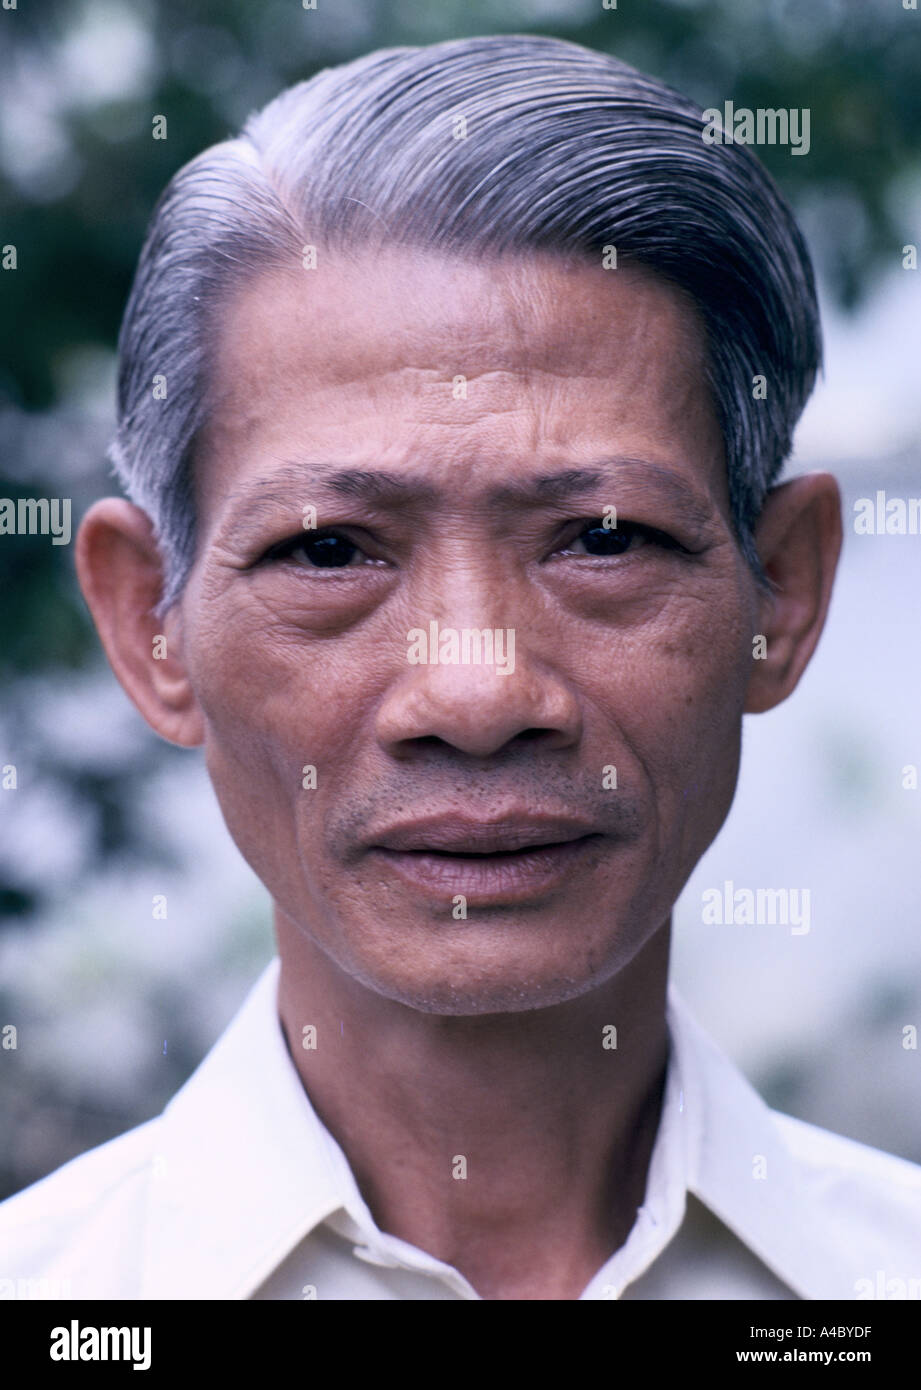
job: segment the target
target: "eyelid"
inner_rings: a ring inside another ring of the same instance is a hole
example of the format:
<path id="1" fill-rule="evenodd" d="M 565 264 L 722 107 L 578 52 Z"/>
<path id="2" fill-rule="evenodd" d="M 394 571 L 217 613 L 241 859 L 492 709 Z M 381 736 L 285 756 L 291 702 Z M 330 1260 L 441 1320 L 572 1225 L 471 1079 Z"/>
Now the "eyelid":
<path id="1" fill-rule="evenodd" d="M 375 558 L 365 552 L 361 544 L 346 533 L 349 528 L 331 526 L 305 528 L 269 546 L 256 560 L 256 564 L 267 563 L 287 557 L 299 547 L 312 541 L 328 537 L 335 537 L 352 546 L 369 559 Z"/>
<path id="2" fill-rule="evenodd" d="M 591 517 L 575 519 L 566 527 L 576 527 L 580 529 L 570 532 L 568 540 L 560 542 L 554 554 L 579 539 L 585 531 L 608 529 L 613 532 L 629 529 L 642 535 L 649 540 L 665 549 L 673 549 L 688 555 L 694 553 L 668 532 L 654 526 L 624 517 L 619 518 L 615 527 L 603 528 L 604 517 Z M 618 559 L 616 555 L 610 556 L 593 556 L 587 558 L 600 559 Z"/>
<path id="3" fill-rule="evenodd" d="M 301 530 L 271 545 L 253 562 L 253 566 L 288 558 L 301 544 L 328 536 L 336 537 L 351 545 L 371 563 L 383 563 L 347 532 L 363 530 L 359 527 L 329 525 Z M 672 549 L 687 555 L 695 554 L 673 536 L 660 528 L 624 517 L 618 519 L 618 524 L 610 530 L 632 530 L 665 549 Z M 572 518 L 564 527 L 569 539 L 560 541 L 550 554 L 555 554 L 570 545 L 586 531 L 603 528 L 603 516 Z M 592 559 L 618 559 L 617 555 L 605 556 L 586 556 Z"/>

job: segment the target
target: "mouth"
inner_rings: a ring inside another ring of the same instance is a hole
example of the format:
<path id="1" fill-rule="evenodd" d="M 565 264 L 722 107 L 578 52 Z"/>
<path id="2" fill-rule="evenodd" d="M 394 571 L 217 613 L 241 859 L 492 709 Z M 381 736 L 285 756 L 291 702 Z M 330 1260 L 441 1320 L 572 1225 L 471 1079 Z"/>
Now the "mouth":
<path id="1" fill-rule="evenodd" d="M 454 844 L 449 849 L 436 844 L 422 844 L 409 848 L 374 846 L 369 851 L 385 870 L 389 869 L 417 892 L 472 897 L 485 906 L 490 899 L 506 902 L 522 901 L 558 886 L 584 861 L 603 838 L 599 833 L 591 832 L 557 839 L 522 829 L 489 834 L 484 826 L 483 833 L 475 836 L 481 843 Z"/>

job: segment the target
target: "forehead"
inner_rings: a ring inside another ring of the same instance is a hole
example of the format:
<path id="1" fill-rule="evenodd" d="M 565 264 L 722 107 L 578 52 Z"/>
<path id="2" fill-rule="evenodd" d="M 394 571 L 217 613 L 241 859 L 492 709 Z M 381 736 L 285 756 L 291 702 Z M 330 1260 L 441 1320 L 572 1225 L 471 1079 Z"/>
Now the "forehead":
<path id="1" fill-rule="evenodd" d="M 227 299 L 218 324 L 205 440 L 206 478 L 198 480 L 200 499 L 207 504 L 244 472 L 277 467 L 297 445 L 298 456 L 322 456 L 361 466 L 398 461 L 430 475 L 452 464 L 451 476 L 472 485 L 479 470 L 491 476 L 498 464 L 513 469 L 518 459 L 577 462 L 611 447 L 668 463 L 678 456 L 723 492 L 722 442 L 707 386 L 704 329 L 695 305 L 681 291 L 640 266 L 605 270 L 601 264 L 538 253 L 474 261 L 401 247 L 377 253 L 337 255 L 320 251 L 316 269 L 269 271 Z"/>

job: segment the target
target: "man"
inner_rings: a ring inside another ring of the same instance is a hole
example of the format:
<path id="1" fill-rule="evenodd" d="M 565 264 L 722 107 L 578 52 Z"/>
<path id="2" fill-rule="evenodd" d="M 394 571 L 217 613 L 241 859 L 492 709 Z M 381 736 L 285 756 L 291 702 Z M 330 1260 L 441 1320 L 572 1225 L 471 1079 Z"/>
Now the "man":
<path id="1" fill-rule="evenodd" d="M 809 253 L 775 185 L 743 146 L 706 143 L 698 107 L 615 60 L 556 40 L 514 35 L 379 52 L 293 88 L 175 176 L 154 214 L 120 337 L 119 431 L 111 454 L 131 500 L 105 499 L 83 519 L 78 575 L 116 675 L 149 723 L 172 743 L 202 748 L 230 833 L 272 896 L 279 951 L 230 1028 L 162 1116 L 82 1157 L 5 1204 L 0 1225 L 10 1275 L 66 1280 L 75 1298 L 363 1299 L 856 1298 L 877 1270 L 906 1281 L 921 1273 L 921 1169 L 770 1111 L 694 1023 L 667 983 L 671 906 L 727 815 L 737 780 L 742 715 L 771 709 L 793 692 L 822 632 L 842 536 L 837 485 L 823 474 L 776 484 L 820 360 L 820 334 Z"/>

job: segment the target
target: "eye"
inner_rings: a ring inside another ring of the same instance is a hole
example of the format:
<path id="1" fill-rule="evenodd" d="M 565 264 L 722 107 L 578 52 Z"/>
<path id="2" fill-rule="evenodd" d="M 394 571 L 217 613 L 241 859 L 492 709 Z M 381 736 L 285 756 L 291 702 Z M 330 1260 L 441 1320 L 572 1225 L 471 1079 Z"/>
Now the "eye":
<path id="1" fill-rule="evenodd" d="M 565 544 L 555 553 L 585 555 L 602 557 L 617 556 L 655 544 L 664 549 L 685 550 L 682 546 L 666 533 L 644 524 L 622 520 L 614 527 L 604 526 L 604 518 L 596 518 L 582 525 L 582 529 L 572 535 L 572 539 Z M 585 549 L 577 548 L 584 545 Z"/>
<path id="2" fill-rule="evenodd" d="M 305 568 L 330 569 L 356 568 L 366 564 L 381 563 L 370 558 L 361 551 L 357 544 L 338 532 L 321 530 L 296 535 L 270 548 L 262 559 L 267 562 L 289 559 Z"/>

